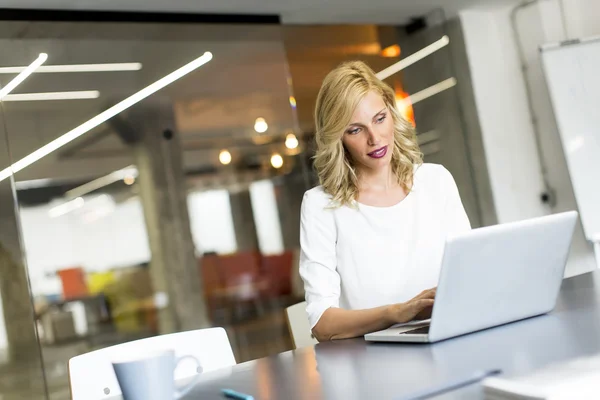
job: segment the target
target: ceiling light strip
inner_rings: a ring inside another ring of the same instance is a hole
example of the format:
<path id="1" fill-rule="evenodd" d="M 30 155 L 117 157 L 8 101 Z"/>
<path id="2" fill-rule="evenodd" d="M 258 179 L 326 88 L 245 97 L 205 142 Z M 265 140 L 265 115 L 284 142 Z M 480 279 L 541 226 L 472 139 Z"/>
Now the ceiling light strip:
<path id="1" fill-rule="evenodd" d="M 96 99 L 100 97 L 100 92 L 95 90 L 90 91 L 77 91 L 55 92 L 30 93 L 14 94 L 7 95 L 1 100 L 6 102 L 40 101 L 71 100 L 80 99 Z"/>
<path id="2" fill-rule="evenodd" d="M 77 127 L 42 147 L 10 166 L 0 172 L 0 181 L 4 180 L 12 174 L 18 172 L 49 154 L 77 138 L 128 108 L 205 64 L 212 59 L 212 53 L 206 51 L 202 56 L 194 60 L 129 97 L 113 106 Z"/>
<path id="3" fill-rule="evenodd" d="M 94 191 L 123 179 L 129 176 L 136 178 L 138 175 L 138 171 L 136 167 L 132 165 L 128 166 L 128 167 L 118 170 L 77 187 L 66 192 L 64 197 L 73 198 L 81 197 Z"/>
<path id="4" fill-rule="evenodd" d="M 437 41 L 429 45 L 415 53 L 392 65 L 388 67 L 376 74 L 377 77 L 382 80 L 387 78 L 395 74 L 405 68 L 434 53 L 435 52 L 448 45 L 450 41 L 449 37 L 445 35 Z"/>
<path id="5" fill-rule="evenodd" d="M 37 69 L 47 60 L 48 56 L 46 53 L 41 53 L 35 61 L 34 61 L 27 67 L 18 74 L 15 78 L 10 81 L 7 85 L 0 89 L 0 100 L 10 93 L 32 73 Z"/>
<path id="6" fill-rule="evenodd" d="M 62 65 L 56 65 L 44 66 L 38 69 L 35 73 L 59 73 L 82 72 L 107 72 L 130 71 L 137 71 L 142 69 L 142 63 L 105 63 L 103 64 L 84 64 Z M 22 72 L 26 67 L 18 66 L 20 67 L 0 67 L 0 74 L 14 74 Z"/>
<path id="7" fill-rule="evenodd" d="M 429 87 L 416 93 L 411 95 L 405 100 L 399 100 L 402 101 L 407 101 L 411 104 L 415 104 L 426 99 L 444 91 L 453 87 L 456 86 L 457 82 L 456 78 L 452 77 Z"/>
<path id="8" fill-rule="evenodd" d="M 56 218 L 60 216 L 68 214 L 70 212 L 82 207 L 85 203 L 83 198 L 80 197 L 65 203 L 63 203 L 50 209 L 48 213 L 51 218 Z"/>

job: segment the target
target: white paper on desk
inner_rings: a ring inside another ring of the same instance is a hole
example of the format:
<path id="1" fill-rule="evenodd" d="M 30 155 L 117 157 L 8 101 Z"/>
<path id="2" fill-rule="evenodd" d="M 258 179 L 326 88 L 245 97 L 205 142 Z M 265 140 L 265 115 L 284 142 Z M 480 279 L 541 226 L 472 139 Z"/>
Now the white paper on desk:
<path id="1" fill-rule="evenodd" d="M 515 399 L 522 400 L 583 400 L 600 398 L 600 354 L 588 357 L 584 357 L 553 364 L 527 375 L 512 378 L 492 377 L 486 379 L 482 382 L 486 399 L 493 400 Z"/>

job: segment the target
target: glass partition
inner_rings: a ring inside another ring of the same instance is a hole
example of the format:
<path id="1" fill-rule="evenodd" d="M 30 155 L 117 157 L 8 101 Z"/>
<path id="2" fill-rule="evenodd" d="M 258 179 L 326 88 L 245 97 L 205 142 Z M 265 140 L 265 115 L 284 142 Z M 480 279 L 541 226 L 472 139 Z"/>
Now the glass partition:
<path id="1" fill-rule="evenodd" d="M 52 395 L 68 389 L 67 362 L 70 357 L 102 347 L 159 334 L 211 326 L 225 326 L 239 363 L 292 348 L 282 308 L 303 300 L 297 276 L 299 199 L 306 188 L 306 167 L 303 163 L 304 140 L 298 128 L 281 31 L 278 25 L 229 25 L 152 23 L 4 22 L 0 44 L 4 52 L 2 67 L 25 66 L 40 53 L 48 53 L 48 61 L 6 100 L 7 124 L 12 152 L 24 245 L 41 344 Z M 13 77 L 15 69 L 0 68 L 0 79 Z"/>
<path id="2" fill-rule="evenodd" d="M 29 399 L 46 397 L 46 382 L 42 365 L 42 357 L 36 331 L 36 319 L 39 309 L 33 307 L 21 237 L 19 217 L 15 194 L 14 180 L 9 176 L 0 181 L 0 377 L 0 399 Z M 11 153 L 6 130 L 8 116 L 4 112 L 4 103 L 0 100 L 0 171 L 5 171 L 12 163 Z M 12 80 L 0 78 L 0 91 Z M 68 396 L 68 392 L 62 388 L 57 391 L 57 395 Z M 62 364 L 61 368 L 66 371 L 66 365 Z"/>

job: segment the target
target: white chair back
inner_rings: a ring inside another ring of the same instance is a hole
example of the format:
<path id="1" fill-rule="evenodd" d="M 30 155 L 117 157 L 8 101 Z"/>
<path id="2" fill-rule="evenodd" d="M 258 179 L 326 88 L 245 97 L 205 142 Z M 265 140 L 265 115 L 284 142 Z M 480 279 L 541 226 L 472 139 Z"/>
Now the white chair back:
<path id="1" fill-rule="evenodd" d="M 112 366 L 112 360 L 116 357 L 122 358 L 127 357 L 129 352 L 132 356 L 145 352 L 170 349 L 174 350 L 177 357 L 191 355 L 197 358 L 202 366 L 202 373 L 232 366 L 236 364 L 233 352 L 226 331 L 222 328 L 209 328 L 157 336 L 121 344 L 94 351 L 74 357 L 69 360 L 69 375 L 72 400 L 98 400 L 118 396 L 122 394 Z M 198 373 L 195 363 L 185 361 L 175 370 L 175 380 L 188 378 Z"/>
<path id="2" fill-rule="evenodd" d="M 317 344 L 318 342 L 311 333 L 307 312 L 306 314 L 306 302 L 302 302 L 286 308 L 286 315 L 290 332 L 294 346 L 297 349 L 303 347 L 311 346 Z"/>

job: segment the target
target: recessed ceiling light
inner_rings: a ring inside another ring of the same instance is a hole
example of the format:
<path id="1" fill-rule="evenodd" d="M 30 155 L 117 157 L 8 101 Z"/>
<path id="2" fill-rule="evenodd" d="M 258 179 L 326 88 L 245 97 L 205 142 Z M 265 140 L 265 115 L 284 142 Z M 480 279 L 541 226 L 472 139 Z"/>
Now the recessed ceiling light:
<path id="1" fill-rule="evenodd" d="M 288 149 L 294 149 L 298 147 L 299 143 L 299 142 L 296 136 L 292 133 L 291 133 L 286 136 L 285 145 Z"/>
<path id="2" fill-rule="evenodd" d="M 281 168 L 283 165 L 283 159 L 281 155 L 276 153 L 274 154 L 273 154 L 270 161 L 272 166 L 277 169 Z"/>
<path id="3" fill-rule="evenodd" d="M 254 127 L 255 131 L 259 133 L 263 133 L 267 131 L 268 129 L 268 125 L 265 119 L 260 117 L 256 119 Z"/>
<path id="4" fill-rule="evenodd" d="M 227 165 L 231 163 L 232 159 L 231 153 L 227 150 L 222 150 L 219 155 L 219 160 L 223 165 Z"/>

